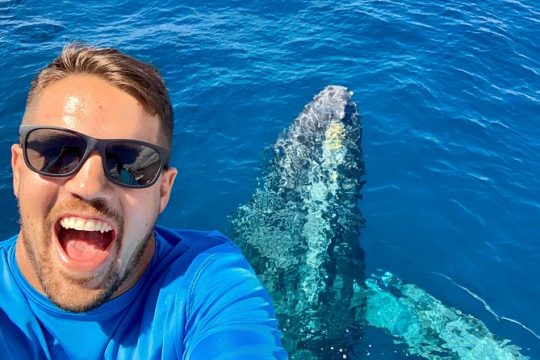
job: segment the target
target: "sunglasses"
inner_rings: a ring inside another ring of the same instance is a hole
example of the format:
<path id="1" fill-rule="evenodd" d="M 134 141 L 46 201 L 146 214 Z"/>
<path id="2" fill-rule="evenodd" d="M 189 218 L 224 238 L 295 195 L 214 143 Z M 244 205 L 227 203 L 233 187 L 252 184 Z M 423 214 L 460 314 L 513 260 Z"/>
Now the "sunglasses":
<path id="1" fill-rule="evenodd" d="M 109 180 L 115 184 L 129 188 L 144 188 L 153 185 L 158 178 L 162 170 L 167 168 L 169 154 L 168 150 L 153 144 L 135 140 L 123 139 L 99 139 L 71 130 L 59 127 L 43 126 L 21 125 L 19 130 L 20 140 L 25 163 L 31 170 L 42 175 L 53 177 L 66 177 L 75 174 L 82 166 L 93 150 L 97 150 L 101 157 L 104 172 Z"/>

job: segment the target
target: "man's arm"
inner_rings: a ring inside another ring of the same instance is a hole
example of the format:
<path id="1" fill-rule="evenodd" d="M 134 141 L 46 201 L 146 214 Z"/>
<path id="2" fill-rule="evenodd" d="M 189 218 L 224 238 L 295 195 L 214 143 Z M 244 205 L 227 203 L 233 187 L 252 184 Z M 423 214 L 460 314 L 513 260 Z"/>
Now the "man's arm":
<path id="1" fill-rule="evenodd" d="M 287 354 L 281 345 L 281 336 L 269 296 L 243 256 L 237 251 L 224 253 L 215 253 L 209 256 L 199 270 L 190 289 L 187 305 L 187 318 L 185 342 L 185 359 L 195 360 L 228 359 L 234 360 L 249 359 L 287 359 Z"/>

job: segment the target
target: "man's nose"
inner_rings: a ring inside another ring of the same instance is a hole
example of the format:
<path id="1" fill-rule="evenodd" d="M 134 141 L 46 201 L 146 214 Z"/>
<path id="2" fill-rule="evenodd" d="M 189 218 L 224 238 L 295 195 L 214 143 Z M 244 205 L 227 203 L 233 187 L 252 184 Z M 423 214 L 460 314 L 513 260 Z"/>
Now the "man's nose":
<path id="1" fill-rule="evenodd" d="M 107 200 L 111 195 L 111 185 L 104 171 L 101 156 L 96 152 L 92 152 L 78 171 L 65 182 L 65 189 L 75 195 L 87 200 L 100 199 Z"/>

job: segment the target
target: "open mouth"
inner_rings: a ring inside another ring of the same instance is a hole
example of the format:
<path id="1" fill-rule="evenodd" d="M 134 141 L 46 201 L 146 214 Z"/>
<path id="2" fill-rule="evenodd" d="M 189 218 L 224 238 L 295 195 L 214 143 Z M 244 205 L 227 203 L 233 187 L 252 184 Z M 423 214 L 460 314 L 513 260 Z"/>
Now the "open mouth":
<path id="1" fill-rule="evenodd" d="M 106 222 L 95 219 L 86 219 L 74 216 L 72 217 L 65 217 L 59 220 L 55 226 L 55 231 L 60 244 L 64 252 L 72 261 L 93 263 L 97 266 L 106 259 L 116 235 L 111 225 Z"/>

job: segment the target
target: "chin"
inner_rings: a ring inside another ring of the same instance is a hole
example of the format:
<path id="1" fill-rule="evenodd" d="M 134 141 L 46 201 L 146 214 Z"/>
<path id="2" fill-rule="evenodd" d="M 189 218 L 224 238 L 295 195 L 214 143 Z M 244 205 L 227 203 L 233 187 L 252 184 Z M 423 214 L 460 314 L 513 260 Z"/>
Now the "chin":
<path id="1" fill-rule="evenodd" d="M 47 281 L 42 282 L 44 291 L 48 298 L 57 306 L 65 311 L 78 313 L 88 311 L 97 308 L 112 298 L 114 294 L 124 281 L 117 276 L 112 276 L 101 288 L 90 288 L 78 281 L 67 285 L 65 280 L 60 282 L 56 281 Z M 52 284 L 47 283 L 52 282 Z"/>

